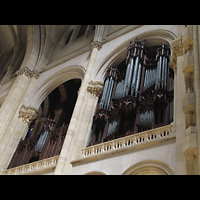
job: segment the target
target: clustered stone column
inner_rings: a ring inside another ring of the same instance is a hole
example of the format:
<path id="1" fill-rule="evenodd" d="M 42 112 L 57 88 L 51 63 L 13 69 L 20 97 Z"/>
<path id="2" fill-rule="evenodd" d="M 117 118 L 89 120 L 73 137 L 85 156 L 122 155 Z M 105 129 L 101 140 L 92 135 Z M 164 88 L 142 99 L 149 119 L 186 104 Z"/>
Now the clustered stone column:
<path id="1" fill-rule="evenodd" d="M 195 82 L 200 78 L 198 72 L 196 72 L 199 67 L 199 63 L 197 62 L 195 64 L 195 53 L 197 61 L 198 48 L 198 43 L 194 41 L 193 36 L 195 33 L 194 31 L 195 27 L 189 24 L 184 30 L 180 39 L 172 41 L 172 53 L 170 62 L 171 66 L 175 69 L 176 78 L 183 75 L 184 80 L 181 88 L 181 84 L 176 88 L 175 93 L 176 101 L 177 103 L 179 100 L 179 105 L 176 103 L 175 110 L 179 107 L 181 99 L 182 101 L 182 110 L 184 114 L 185 122 L 184 132 L 176 128 L 177 136 L 176 140 L 177 146 L 177 155 L 178 155 L 176 163 L 178 164 L 179 160 L 182 156 L 179 151 L 180 151 L 179 143 L 182 144 L 182 151 L 186 159 L 185 163 L 186 167 L 185 172 L 187 174 L 198 174 L 198 160 L 197 156 L 198 152 L 198 139 L 197 122 L 196 101 L 196 93 L 199 88 L 198 84 Z M 182 99 L 180 97 L 180 91 L 184 86 L 185 90 L 182 95 Z M 182 65 L 177 66 L 178 60 L 178 55 L 181 60 Z M 178 115 L 173 119 L 181 121 Z"/>
<path id="2" fill-rule="evenodd" d="M 23 105 L 25 102 L 33 87 L 37 78 L 39 77 L 39 73 L 36 70 L 32 71 L 27 67 L 23 67 L 16 72 L 17 77 L 12 86 L 0 110 L 0 144 L 1 142 L 0 149 L 0 172 L 7 167 L 18 144 L 21 138 L 24 138 L 27 132 L 29 124 L 37 117 L 37 109 Z"/>
<path id="3" fill-rule="evenodd" d="M 91 95 L 90 94 L 87 89 L 92 75 L 95 64 L 97 58 L 98 52 L 102 46 L 102 43 L 98 41 L 94 41 L 91 45 L 92 49 L 91 55 L 89 61 L 86 71 L 85 76 L 82 82 L 78 97 L 68 129 L 58 162 L 57 166 L 55 170 L 54 174 L 66 174 L 71 170 L 71 166 L 70 162 L 71 160 L 74 156 L 77 151 L 78 148 L 80 152 L 81 147 L 81 143 L 85 143 L 83 141 L 85 136 L 84 134 L 87 130 L 86 123 L 88 126 L 88 121 L 85 119 L 89 119 L 92 114 L 92 109 L 97 101 L 97 97 L 93 99 L 89 97 Z M 81 126 L 81 131 L 80 129 Z"/>

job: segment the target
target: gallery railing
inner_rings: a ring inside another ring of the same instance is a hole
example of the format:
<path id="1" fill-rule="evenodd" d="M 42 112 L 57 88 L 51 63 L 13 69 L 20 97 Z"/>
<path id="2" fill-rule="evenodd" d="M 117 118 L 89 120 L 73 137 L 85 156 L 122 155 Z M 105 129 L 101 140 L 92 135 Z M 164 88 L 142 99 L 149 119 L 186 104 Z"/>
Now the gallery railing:
<path id="1" fill-rule="evenodd" d="M 43 145 L 42 148 L 38 148 L 38 142 L 40 137 L 41 139 L 41 135 L 37 136 L 34 136 L 20 141 L 8 167 L 8 169 L 16 167 L 22 165 L 52 157 L 59 155 L 63 144 L 66 133 L 67 133 L 68 125 L 63 126 L 58 128 L 55 128 L 51 131 L 49 132 Z"/>

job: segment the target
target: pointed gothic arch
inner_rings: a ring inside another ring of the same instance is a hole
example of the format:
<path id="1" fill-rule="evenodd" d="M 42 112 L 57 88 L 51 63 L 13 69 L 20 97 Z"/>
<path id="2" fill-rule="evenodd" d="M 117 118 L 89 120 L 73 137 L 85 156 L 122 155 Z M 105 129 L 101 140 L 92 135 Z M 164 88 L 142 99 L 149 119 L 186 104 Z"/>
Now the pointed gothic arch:
<path id="1" fill-rule="evenodd" d="M 176 174 L 174 172 L 169 165 L 161 161 L 157 160 L 146 160 L 137 163 L 128 168 L 122 175 L 172 175 Z"/>
<path id="2" fill-rule="evenodd" d="M 139 34 L 133 35 L 132 35 L 128 38 L 127 36 L 126 41 L 120 44 L 115 46 L 110 52 L 106 53 L 107 55 L 97 67 L 92 78 L 99 81 L 104 81 L 104 78 L 107 70 L 111 65 L 116 66 L 118 65 L 126 58 L 127 54 L 127 47 L 130 41 L 130 40 L 135 41 L 136 38 L 140 38 L 138 39 L 141 40 L 145 39 L 145 43 L 147 47 L 150 46 L 162 45 L 164 44 L 169 46 L 170 48 L 171 44 L 171 41 L 175 40 L 177 38 L 175 34 L 170 31 L 166 30 L 156 29 L 155 30 L 145 31 Z M 118 44 L 117 41 L 116 44 Z"/>
<path id="3" fill-rule="evenodd" d="M 60 70 L 46 78 L 45 75 L 46 74 L 41 74 L 37 81 L 41 84 L 38 84 L 34 89 L 34 90 L 27 101 L 27 105 L 34 107 L 37 109 L 38 109 L 41 104 L 48 95 L 56 88 L 63 83 L 69 80 L 74 79 L 81 79 L 82 82 L 85 72 L 85 71 L 83 67 L 78 65 L 73 65 L 75 66 L 70 66 Z M 40 78 L 41 80 L 40 82 L 39 80 Z"/>

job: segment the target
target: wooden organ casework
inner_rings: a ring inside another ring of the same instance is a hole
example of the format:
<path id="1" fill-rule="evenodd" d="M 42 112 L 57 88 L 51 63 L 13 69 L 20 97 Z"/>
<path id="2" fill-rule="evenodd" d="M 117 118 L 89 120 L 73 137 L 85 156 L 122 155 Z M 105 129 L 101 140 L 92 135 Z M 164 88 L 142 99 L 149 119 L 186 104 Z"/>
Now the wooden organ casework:
<path id="1" fill-rule="evenodd" d="M 68 125 L 70 121 L 76 101 L 77 97 L 77 93 L 81 83 L 80 79 L 72 79 L 62 84 L 52 91 L 48 96 L 48 110 L 47 114 L 48 118 L 43 116 L 36 122 L 32 122 L 32 123 L 25 139 L 20 140 L 8 167 L 8 169 L 40 160 L 46 159 L 60 154 L 68 128 Z M 44 107 L 44 101 L 41 105 L 41 111 Z M 39 122 L 41 118 L 41 123 Z"/>
<path id="2" fill-rule="evenodd" d="M 99 99 L 93 121 L 89 145 L 92 145 L 107 141 L 128 135 L 137 133 L 169 124 L 173 121 L 174 90 L 173 83 L 174 77 L 173 70 L 169 67 L 170 49 L 168 46 L 164 45 L 151 48 L 151 47 L 145 48 L 145 40 L 140 41 L 137 37 L 134 44 L 131 40 L 128 47 L 127 56 L 125 61 L 125 65 L 116 67 L 112 66 L 108 69 L 106 73 L 103 92 Z M 149 59 L 147 49 L 154 50 L 155 59 Z"/>

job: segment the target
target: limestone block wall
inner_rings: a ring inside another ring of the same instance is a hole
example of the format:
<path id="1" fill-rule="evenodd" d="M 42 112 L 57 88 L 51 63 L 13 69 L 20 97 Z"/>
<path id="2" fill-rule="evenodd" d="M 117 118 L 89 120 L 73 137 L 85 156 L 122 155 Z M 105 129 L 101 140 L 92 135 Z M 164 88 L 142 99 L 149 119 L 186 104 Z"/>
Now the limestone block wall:
<path id="1" fill-rule="evenodd" d="M 89 162 L 85 163 L 74 163 L 73 166 L 72 170 L 70 174 L 72 175 L 81 174 L 81 175 L 88 174 L 95 174 L 95 172 L 103 173 L 109 175 L 120 175 L 124 174 L 126 170 L 140 162 L 145 161 L 150 164 L 151 160 L 155 160 L 159 163 L 160 162 L 165 163 L 167 167 L 172 174 L 176 174 L 176 143 L 174 138 L 173 140 L 157 145 L 153 145 L 152 147 L 144 148 L 145 149 L 131 150 L 130 151 L 123 153 L 123 152 L 116 155 L 111 155 L 105 158 L 100 158 L 97 160 L 93 160 Z"/>

